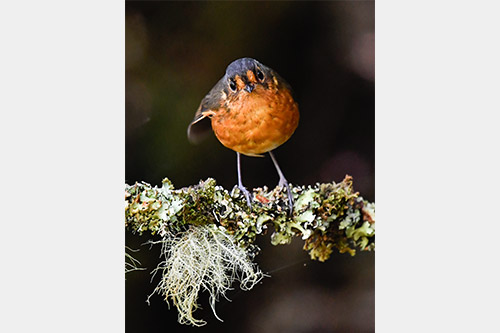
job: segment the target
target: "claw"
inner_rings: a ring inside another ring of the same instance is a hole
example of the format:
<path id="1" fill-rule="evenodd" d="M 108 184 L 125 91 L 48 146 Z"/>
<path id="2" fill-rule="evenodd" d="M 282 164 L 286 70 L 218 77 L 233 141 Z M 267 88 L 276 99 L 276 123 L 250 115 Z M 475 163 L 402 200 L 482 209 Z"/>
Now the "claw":
<path id="1" fill-rule="evenodd" d="M 231 195 L 233 195 L 236 188 L 242 192 L 246 199 L 248 207 L 251 209 L 252 207 L 251 202 L 252 204 L 252 196 L 250 192 L 243 186 L 235 185 L 232 190 Z"/>
<path id="2" fill-rule="evenodd" d="M 293 199 L 290 187 L 288 182 L 284 176 L 272 152 L 269 152 L 275 167 L 279 175 L 280 179 L 278 185 L 281 188 L 285 187 L 287 191 L 287 195 L 289 204 L 289 212 L 290 216 L 292 215 L 293 211 Z"/>
<path id="3" fill-rule="evenodd" d="M 289 211 L 290 217 L 293 213 L 293 198 L 290 187 L 288 182 L 285 178 L 281 178 L 283 179 L 280 179 L 278 186 L 282 188 L 285 187 L 287 191 L 287 195 L 289 204 Z"/>
<path id="4" fill-rule="evenodd" d="M 241 179 L 241 174 L 240 157 L 240 153 L 237 152 L 237 164 L 238 180 L 238 184 L 237 186 L 239 190 L 243 193 L 246 199 L 248 205 L 250 209 L 252 208 L 251 201 L 251 195 L 249 191 L 243 186 Z"/>
<path id="5" fill-rule="evenodd" d="M 243 187 L 238 187 L 240 190 L 244 195 L 246 199 L 248 205 L 250 209 L 252 208 L 251 199 L 251 195 L 249 191 L 244 187 L 242 186 Z"/>

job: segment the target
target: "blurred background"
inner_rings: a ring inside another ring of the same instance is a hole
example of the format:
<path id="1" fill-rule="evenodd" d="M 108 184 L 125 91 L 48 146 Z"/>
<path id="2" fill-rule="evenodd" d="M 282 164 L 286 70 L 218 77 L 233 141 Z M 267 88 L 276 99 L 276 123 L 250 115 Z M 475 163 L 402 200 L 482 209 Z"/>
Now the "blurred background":
<path id="1" fill-rule="evenodd" d="M 301 116 L 299 126 L 291 139 L 274 152 L 287 179 L 294 184 L 340 181 L 348 174 L 354 176 L 354 188 L 366 199 L 374 201 L 375 114 L 374 53 L 374 1 L 291 2 L 159 2 L 126 1 L 126 183 L 144 181 L 157 186 L 166 176 L 178 187 L 189 186 L 209 177 L 215 178 L 220 185 L 230 190 L 236 183 L 236 154 L 219 143 L 213 135 L 199 145 L 190 145 L 185 133 L 202 98 L 224 74 L 226 66 L 234 60 L 243 57 L 251 57 L 276 70 L 293 87 Z M 134 255 L 148 270 L 129 273 L 126 277 L 126 332 L 350 332 L 374 332 L 374 253 L 359 253 L 353 257 L 335 252 L 326 263 L 312 262 L 302 247 L 303 241 L 299 239 L 286 246 L 271 246 L 269 234 L 257 240 L 262 250 L 255 260 L 263 271 L 272 275 L 251 291 L 242 292 L 236 284 L 228 296 L 232 302 L 222 299 L 217 305 L 218 314 L 225 322 L 220 322 L 214 317 L 204 293 L 199 297 L 202 308 L 193 315 L 209 322 L 201 328 L 178 325 L 176 308 L 168 309 L 166 302 L 156 295 L 151 298 L 151 305 L 147 305 L 146 298 L 153 290 L 157 280 L 150 284 L 150 272 L 159 260 L 159 249 L 141 246 L 150 236 L 132 235 L 127 231 L 126 242 L 129 247 L 142 250 Z M 271 160 L 268 155 L 264 158 L 242 157 L 243 183 L 249 188 L 264 186 L 274 187 L 279 180 Z"/>

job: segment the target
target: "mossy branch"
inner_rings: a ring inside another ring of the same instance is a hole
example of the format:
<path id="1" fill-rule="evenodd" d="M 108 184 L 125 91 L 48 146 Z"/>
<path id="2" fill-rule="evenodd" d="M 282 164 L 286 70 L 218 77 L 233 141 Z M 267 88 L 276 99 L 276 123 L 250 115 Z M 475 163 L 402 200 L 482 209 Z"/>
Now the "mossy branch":
<path id="1" fill-rule="evenodd" d="M 374 249 L 375 229 L 375 205 L 365 200 L 353 190 L 352 177 L 346 176 L 342 182 L 317 184 L 313 186 L 292 186 L 294 205 L 292 217 L 288 212 L 288 203 L 285 190 L 278 187 L 270 190 L 266 187 L 254 189 L 252 209 L 248 207 L 244 197 L 237 188 L 230 192 L 217 184 L 215 180 L 210 178 L 196 185 L 175 190 L 169 179 L 164 179 L 161 187 L 153 187 L 146 183 L 137 183 L 133 185 L 126 185 L 125 196 L 125 224 L 130 231 L 141 234 L 146 231 L 162 235 L 187 229 L 188 225 L 206 225 L 213 224 L 222 227 L 229 232 L 242 247 L 252 246 L 257 235 L 265 234 L 271 225 L 274 229 L 271 239 L 273 245 L 290 243 L 293 237 L 297 236 L 305 240 L 304 249 L 308 251 L 312 259 L 323 261 L 327 260 L 335 247 L 341 253 L 356 254 L 356 249 L 364 251 Z"/>
<path id="2" fill-rule="evenodd" d="M 313 260 L 326 261 L 335 247 L 339 252 L 355 255 L 356 250 L 369 251 L 375 249 L 375 205 L 365 200 L 353 190 L 352 177 L 346 176 L 342 182 L 318 184 L 314 186 L 292 186 L 294 203 L 293 212 L 289 212 L 286 190 L 279 187 L 270 190 L 266 187 L 253 189 L 252 197 L 253 203 L 250 210 L 243 195 L 236 186 L 231 192 L 216 184 L 215 180 L 210 178 L 193 186 L 176 189 L 168 179 L 164 179 L 160 188 L 143 182 L 125 186 L 125 225 L 132 233 L 148 233 L 161 235 L 162 253 L 164 259 L 152 273 L 161 272 L 161 280 L 154 292 L 164 296 L 167 302 L 171 299 L 179 311 L 179 322 L 198 326 L 206 323 L 193 318 L 192 313 L 198 306 L 196 301 L 200 288 L 210 293 L 211 306 L 215 314 L 215 302 L 231 285 L 234 280 L 240 281 L 242 289 L 251 289 L 264 275 L 252 261 L 258 249 L 254 242 L 256 237 L 272 229 L 271 241 L 273 245 L 289 244 L 294 236 L 304 239 L 304 248 Z"/>

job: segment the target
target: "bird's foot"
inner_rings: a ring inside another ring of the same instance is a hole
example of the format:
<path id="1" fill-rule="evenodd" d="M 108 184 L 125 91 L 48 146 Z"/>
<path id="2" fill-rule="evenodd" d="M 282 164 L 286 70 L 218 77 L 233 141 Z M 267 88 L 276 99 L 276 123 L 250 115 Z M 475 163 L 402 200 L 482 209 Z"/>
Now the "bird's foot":
<path id="1" fill-rule="evenodd" d="M 287 195 L 289 204 L 289 212 L 290 216 L 292 215 L 293 211 L 293 199 L 290 187 L 288 182 L 284 177 L 279 179 L 278 187 L 282 188 L 285 187 L 287 191 Z"/>
<path id="2" fill-rule="evenodd" d="M 241 185 L 235 185 L 232 192 L 237 188 L 243 193 L 246 199 L 248 207 L 251 209 L 252 207 L 251 201 L 252 202 L 251 198 L 251 194 L 245 187 Z"/>

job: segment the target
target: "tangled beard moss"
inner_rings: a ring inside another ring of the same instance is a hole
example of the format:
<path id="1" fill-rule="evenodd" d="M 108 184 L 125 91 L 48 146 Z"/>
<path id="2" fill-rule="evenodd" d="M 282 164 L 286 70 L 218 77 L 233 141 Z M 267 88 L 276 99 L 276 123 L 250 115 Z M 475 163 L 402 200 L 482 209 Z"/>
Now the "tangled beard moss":
<path id="1" fill-rule="evenodd" d="M 249 290 L 265 276 L 251 259 L 244 249 L 237 245 L 233 237 L 224 230 L 213 225 L 193 226 L 179 234 L 166 233 L 161 241 L 151 242 L 151 244 L 162 243 L 161 255 L 165 258 L 152 273 L 154 277 L 160 271 L 161 279 L 154 291 L 148 298 L 147 303 L 154 292 L 164 297 L 168 304 L 170 299 L 179 311 L 178 323 L 199 326 L 206 325 L 205 321 L 193 318 L 193 312 L 199 307 L 197 300 L 200 289 L 208 291 L 211 308 L 216 318 L 222 321 L 216 314 L 215 305 L 221 295 L 227 299 L 225 294 L 235 280 L 240 282 L 240 289 Z"/>
<path id="2" fill-rule="evenodd" d="M 144 270 L 147 268 L 142 268 L 137 265 L 141 265 L 140 261 L 133 257 L 131 254 L 127 253 L 127 251 L 132 252 L 136 252 L 140 250 L 135 250 L 125 246 L 125 273 L 128 273 L 134 271 L 140 270 Z"/>

